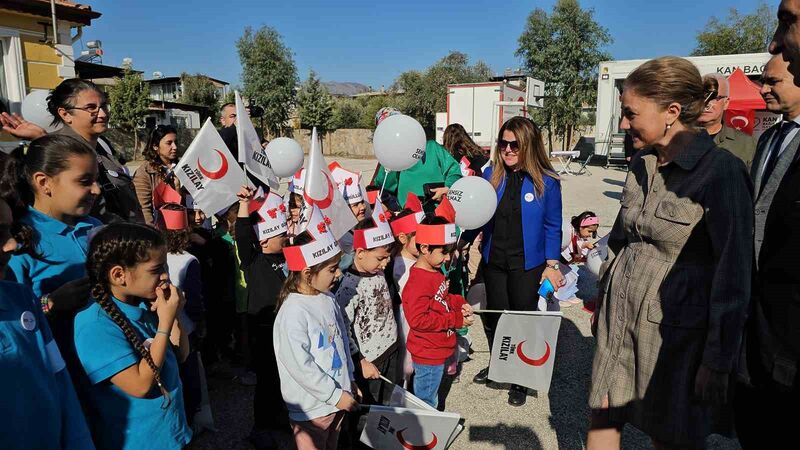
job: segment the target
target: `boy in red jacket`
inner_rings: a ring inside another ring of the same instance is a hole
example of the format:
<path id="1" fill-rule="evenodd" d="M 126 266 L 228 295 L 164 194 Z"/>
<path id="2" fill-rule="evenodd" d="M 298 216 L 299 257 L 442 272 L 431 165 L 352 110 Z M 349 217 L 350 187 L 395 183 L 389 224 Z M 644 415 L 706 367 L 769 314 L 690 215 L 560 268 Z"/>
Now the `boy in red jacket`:
<path id="1" fill-rule="evenodd" d="M 416 244 L 420 254 L 412 269 L 402 295 L 403 310 L 410 327 L 407 343 L 408 350 L 411 354 L 414 371 L 413 394 L 436 409 L 438 401 L 437 393 L 445 368 L 445 361 L 455 352 L 456 340 L 455 330 L 473 324 L 474 320 L 472 309 L 461 295 L 448 294 L 448 283 L 445 276 L 441 271 L 441 267 L 449 261 L 457 240 L 455 226 L 442 217 L 435 216 L 422 220 L 416 230 Z"/>

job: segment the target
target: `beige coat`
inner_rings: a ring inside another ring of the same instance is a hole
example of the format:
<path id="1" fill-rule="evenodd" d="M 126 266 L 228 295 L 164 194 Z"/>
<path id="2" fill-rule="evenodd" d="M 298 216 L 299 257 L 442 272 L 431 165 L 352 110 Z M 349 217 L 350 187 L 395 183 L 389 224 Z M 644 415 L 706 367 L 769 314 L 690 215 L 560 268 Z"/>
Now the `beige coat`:
<path id="1" fill-rule="evenodd" d="M 149 225 L 155 225 L 155 212 L 153 206 L 153 190 L 161 181 L 166 180 L 161 170 L 156 168 L 151 164 L 146 162 L 137 168 L 133 178 L 133 182 L 135 189 L 137 198 L 141 208 L 145 223 Z M 180 185 L 176 177 L 172 175 L 166 178 L 171 186 L 177 190 L 180 190 Z"/>
<path id="2" fill-rule="evenodd" d="M 597 346 L 593 366 L 590 406 L 598 409 L 608 395 L 611 419 L 621 423 L 630 423 L 660 441 L 679 444 L 693 443 L 705 437 L 711 430 L 711 409 L 697 401 L 694 395 L 695 374 L 701 364 L 726 373 L 732 370 L 737 357 L 750 293 L 753 217 L 750 182 L 744 163 L 730 153 L 717 149 L 708 134 L 701 133 L 669 164 L 658 168 L 654 150 L 644 150 L 635 157 L 624 187 L 620 210 L 609 238 L 609 259 L 601 280 L 602 299 L 597 318 Z"/>

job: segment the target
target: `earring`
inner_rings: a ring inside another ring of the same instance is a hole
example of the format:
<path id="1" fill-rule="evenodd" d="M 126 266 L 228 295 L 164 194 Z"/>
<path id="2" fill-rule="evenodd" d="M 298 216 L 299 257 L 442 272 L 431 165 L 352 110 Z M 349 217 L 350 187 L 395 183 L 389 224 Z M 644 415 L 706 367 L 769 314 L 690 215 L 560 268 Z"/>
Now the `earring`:
<path id="1" fill-rule="evenodd" d="M 671 124 L 667 124 L 666 127 L 667 130 L 671 129 L 672 125 Z"/>

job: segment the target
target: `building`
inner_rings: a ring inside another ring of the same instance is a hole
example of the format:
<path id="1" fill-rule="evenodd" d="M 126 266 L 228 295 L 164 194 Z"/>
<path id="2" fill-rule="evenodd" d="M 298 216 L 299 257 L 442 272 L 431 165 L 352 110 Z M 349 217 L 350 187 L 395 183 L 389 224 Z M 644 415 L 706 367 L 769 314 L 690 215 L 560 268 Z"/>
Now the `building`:
<path id="1" fill-rule="evenodd" d="M 88 6 L 65 0 L 55 0 L 55 12 L 51 12 L 51 2 L 47 0 L 0 0 L 0 83 L 0 110 L 20 113 L 22 99 L 32 90 L 43 89 L 52 89 L 65 79 L 76 77 L 73 49 L 73 43 L 80 39 L 82 27 L 91 25 L 92 20 L 98 19 L 102 15 Z M 53 17 L 56 23 L 53 27 Z M 56 31 L 54 40 L 54 27 Z"/>
<path id="2" fill-rule="evenodd" d="M 150 93 L 151 99 L 161 101 L 168 101 L 173 102 L 178 100 L 182 94 L 183 89 L 181 77 L 160 77 L 145 81 L 150 85 Z M 220 99 L 224 98 L 230 93 L 229 83 L 224 81 L 209 77 L 205 77 L 217 88 Z"/>

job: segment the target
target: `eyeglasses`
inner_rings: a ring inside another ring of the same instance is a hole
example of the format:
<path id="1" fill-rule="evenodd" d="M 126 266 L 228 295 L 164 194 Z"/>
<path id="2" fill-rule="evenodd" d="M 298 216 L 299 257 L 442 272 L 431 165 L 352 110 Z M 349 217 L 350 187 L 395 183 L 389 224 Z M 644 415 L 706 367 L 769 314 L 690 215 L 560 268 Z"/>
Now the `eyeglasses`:
<path id="1" fill-rule="evenodd" d="M 106 114 L 109 110 L 109 105 L 106 103 L 98 105 L 94 104 L 90 104 L 80 107 L 71 107 L 66 110 L 82 110 L 89 113 L 94 116 L 98 115 L 101 108 Z"/>
<path id="2" fill-rule="evenodd" d="M 513 153 L 519 152 L 519 145 L 517 141 L 507 141 L 499 138 L 498 143 L 498 150 Z"/>

